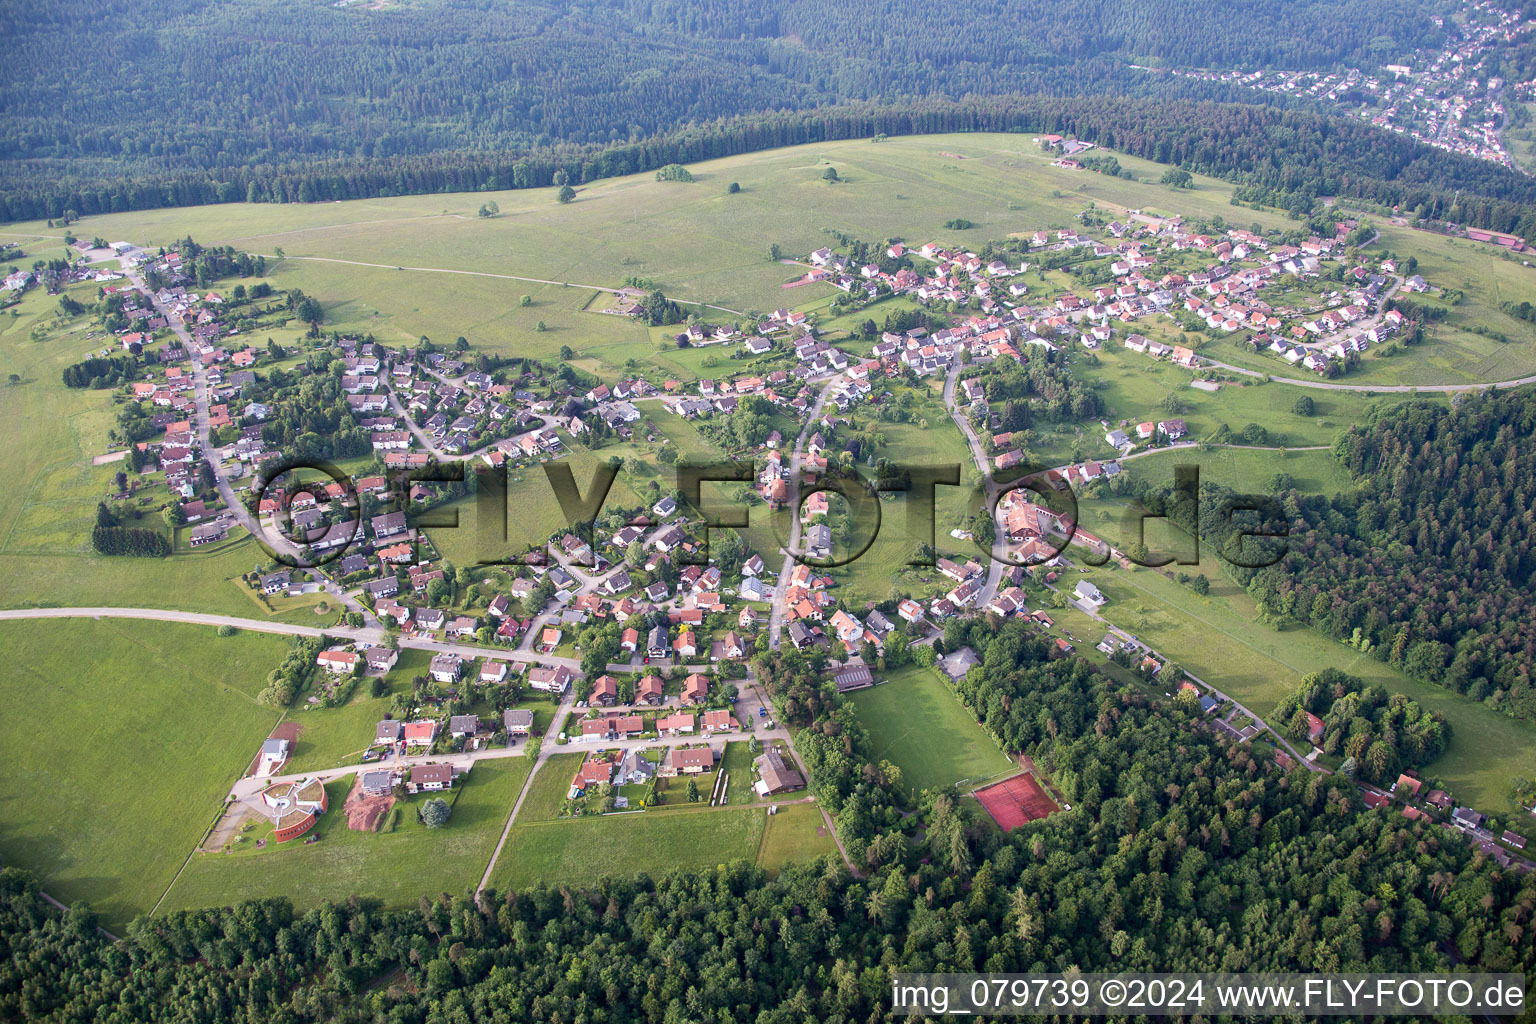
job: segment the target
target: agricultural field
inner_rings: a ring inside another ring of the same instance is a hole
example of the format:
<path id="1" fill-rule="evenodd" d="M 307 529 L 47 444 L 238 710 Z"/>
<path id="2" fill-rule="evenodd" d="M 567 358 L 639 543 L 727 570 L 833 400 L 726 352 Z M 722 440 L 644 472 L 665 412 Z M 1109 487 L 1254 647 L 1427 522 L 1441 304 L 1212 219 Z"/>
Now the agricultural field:
<path id="1" fill-rule="evenodd" d="M 1011 763 L 934 670 L 913 665 L 885 674 L 886 681 L 875 687 L 853 693 L 851 698 L 860 720 L 870 734 L 877 755 L 901 768 L 903 784 L 912 791 L 947 789 L 964 780 L 980 780 L 1009 769 Z"/>
<path id="2" fill-rule="evenodd" d="M 195 854 L 165 898 L 161 911 L 232 904 L 244 900 L 285 895 L 301 910 L 354 895 L 376 898 L 391 908 L 414 906 L 420 896 L 473 890 L 482 876 L 531 764 L 527 757 L 515 757 L 480 761 L 455 791 L 452 816 L 442 829 L 429 829 L 416 820 L 417 806 L 428 798 L 422 794 L 398 804 L 392 831 L 387 818 L 378 833 L 349 830 L 340 809 L 353 781 L 350 775 L 327 785 L 329 809 L 311 832 L 321 838 L 307 845 L 302 839 L 256 851 L 252 842 L 232 854 Z"/>
<path id="3" fill-rule="evenodd" d="M 114 931 L 154 906 L 222 808 L 229 786 L 240 777 L 280 715 L 254 700 L 286 650 L 281 637 L 249 633 L 217 638 L 212 627 L 141 621 L 79 619 L 0 622 L 7 667 L 0 680 L 7 707 L 8 784 L 3 800 L 4 830 L 0 834 L 0 853 L 5 863 L 33 870 L 51 895 L 67 902 L 88 901 Z"/>

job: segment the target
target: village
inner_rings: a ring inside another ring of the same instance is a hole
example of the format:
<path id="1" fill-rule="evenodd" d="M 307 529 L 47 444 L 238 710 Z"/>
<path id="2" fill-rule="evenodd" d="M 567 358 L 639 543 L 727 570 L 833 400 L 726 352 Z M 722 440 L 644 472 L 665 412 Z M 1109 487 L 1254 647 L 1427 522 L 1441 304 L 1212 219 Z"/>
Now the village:
<path id="1" fill-rule="evenodd" d="M 900 297 L 928 312 L 921 326 L 823 338 L 815 315 L 784 307 L 748 324 L 689 322 L 675 335 L 679 347 L 729 346 L 748 369 L 737 375 L 687 381 L 644 372 L 606 382 L 552 367 L 504 364 L 459 347 L 390 347 L 367 338 L 315 336 L 313 355 L 243 343 L 229 311 L 262 298 L 281 316 L 280 296 L 189 278 L 180 252 L 81 244 L 82 261 L 67 273 L 97 279 L 121 321 L 93 376 L 131 366 L 118 387 L 121 473 L 115 503 L 162 504 L 189 549 L 221 543 L 245 530 L 288 558 L 247 579 L 263 601 L 328 596 L 343 613 L 312 658 L 319 682 L 305 690 L 310 706 L 332 706 L 358 681 L 390 673 L 403 649 L 429 652 L 430 669 L 371 736 L 360 736 L 357 764 L 285 776 L 292 737 L 273 736 L 231 793 L 230 836 L 244 819 L 271 820 L 279 843 L 303 836 L 325 812 L 324 781 L 356 773 L 346 805 L 375 825 L 394 799 L 453 790 L 483 757 L 531 756 L 540 767 L 557 751 L 582 750 L 563 794 L 563 814 L 635 812 L 676 799 L 666 780 L 687 779 L 687 801 L 724 800 L 728 743 L 751 748 L 752 760 L 734 766 L 762 802 L 805 789 L 806 772 L 746 661 L 784 642 L 816 660 L 842 694 L 879 685 L 887 669 L 917 659 L 957 681 L 971 668 L 960 651 L 938 656 L 947 619 L 977 615 L 1022 619 L 1051 634 L 1062 657 L 1077 650 L 1050 613 L 1064 603 L 1096 619 L 1106 598 L 1086 579 L 1071 587 L 1072 543 L 1094 558 L 1127 558 L 1032 490 L 997 488 L 996 541 L 972 557 L 934 559 L 931 584 L 877 601 L 847 601 L 828 562 L 845 547 L 851 506 L 813 483 L 847 463 L 843 430 L 852 411 L 893 401 L 898 391 L 935 395 L 968 443 L 981 478 L 1030 476 L 1049 493 L 1114 478 L 1128 455 L 1186 442 L 1187 424 L 1175 415 L 1097 424 L 1109 455 L 1051 467 L 1029 466 L 987 399 L 996 368 L 1039 361 L 1048 366 L 1111 346 L 1188 369 L 1214 389 L 1232 367 L 1205 353 L 1217 339 L 1240 338 L 1252 351 L 1327 379 L 1348 372 L 1371 348 L 1414 326 L 1388 300 L 1434 287 L 1394 259 L 1363 256 L 1358 221 L 1339 221 L 1335 236 L 1280 239 L 1233 227 L 1197 231 L 1178 218 L 1129 212 L 1124 219 L 1089 218 L 1103 237 L 1068 228 L 1037 231 L 989 258 L 950 244 L 888 242 L 866 263 L 830 246 L 805 256 L 805 281 L 832 283 L 845 313 Z M 451 566 L 437 530 L 413 524 L 431 510 L 462 504 L 476 475 L 542 469 L 613 441 L 670 445 L 656 412 L 710 429 L 758 415 L 764 425 L 734 457 L 752 460 L 751 500 L 790 520 L 790 543 L 778 551 L 732 544 L 719 559 L 706 547 L 709 518 L 677 489 L 653 488 L 648 504 L 603 509 L 583 528 L 560 529 L 507 566 Z M 1097 650 L 1175 696 L 1188 691 L 1213 727 L 1247 742 L 1267 727 L 1215 687 L 1183 673 L 1177 684 L 1157 678 L 1168 658 L 1112 626 Z M 331 453 L 347 462 L 350 478 L 321 478 L 305 467 L 302 402 L 312 381 L 332 386 Z M 1067 292 L 1041 287 L 1044 267 L 1094 283 Z M 1049 136 L 1043 143 L 1076 154 L 1069 140 Z M 121 259 L 123 275 L 91 266 Z"/>

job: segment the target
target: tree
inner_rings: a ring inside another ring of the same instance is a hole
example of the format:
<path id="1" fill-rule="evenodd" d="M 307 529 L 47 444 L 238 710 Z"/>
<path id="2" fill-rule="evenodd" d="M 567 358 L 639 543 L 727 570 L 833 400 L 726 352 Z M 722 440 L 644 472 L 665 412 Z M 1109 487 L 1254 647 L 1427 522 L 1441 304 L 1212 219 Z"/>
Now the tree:
<path id="1" fill-rule="evenodd" d="M 186 517 L 180 503 L 172 501 L 162 511 L 162 516 L 167 525 L 173 528 L 185 525 Z"/>
<path id="2" fill-rule="evenodd" d="M 1177 167 L 1168 169 L 1162 176 L 1161 183 L 1177 188 L 1189 189 L 1194 187 L 1192 175 L 1187 171 Z"/>
<path id="3" fill-rule="evenodd" d="M 557 201 L 563 204 L 571 202 L 575 197 L 576 194 L 573 188 L 567 184 L 561 186 L 557 194 Z"/>
<path id="4" fill-rule="evenodd" d="M 520 307 L 526 308 L 531 306 L 533 301 L 531 295 L 527 294 L 522 294 L 519 300 Z"/>
<path id="5" fill-rule="evenodd" d="M 448 822 L 452 812 L 451 806 L 442 797 L 434 797 L 424 804 L 419 813 L 421 823 L 430 828 L 440 828 Z"/>
<path id="6" fill-rule="evenodd" d="M 548 330 L 546 323 L 542 320 L 536 322 L 535 331 L 539 333 L 544 333 Z"/>
<path id="7" fill-rule="evenodd" d="M 1293 413 L 1300 416 L 1309 417 L 1313 415 L 1315 410 L 1315 405 L 1314 401 L 1310 396 L 1302 395 L 1296 401 L 1293 406 Z"/>
<path id="8" fill-rule="evenodd" d="M 840 179 L 835 168 L 829 166 L 822 175 L 823 180 L 830 182 L 838 182 Z"/>
<path id="9" fill-rule="evenodd" d="M 10 373 L 8 376 L 8 381 L 10 385 L 15 385 L 20 383 L 21 379 L 20 375 L 16 373 Z"/>
<path id="10" fill-rule="evenodd" d="M 481 205 L 478 211 L 478 216 L 484 218 L 492 217 L 500 213 L 498 204 L 494 201 L 488 201 Z"/>
<path id="11" fill-rule="evenodd" d="M 728 194 L 736 194 L 740 192 L 741 188 L 738 182 L 733 181 L 729 185 L 727 190 Z"/>
<path id="12" fill-rule="evenodd" d="M 691 802 L 698 802 L 701 798 L 701 794 L 695 778 L 689 777 L 686 793 L 687 799 Z"/>

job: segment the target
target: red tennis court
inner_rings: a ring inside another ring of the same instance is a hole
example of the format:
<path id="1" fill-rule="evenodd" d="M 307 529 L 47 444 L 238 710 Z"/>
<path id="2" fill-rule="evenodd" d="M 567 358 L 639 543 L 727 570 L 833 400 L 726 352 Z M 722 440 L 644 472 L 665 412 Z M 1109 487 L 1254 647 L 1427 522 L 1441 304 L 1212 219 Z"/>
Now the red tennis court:
<path id="1" fill-rule="evenodd" d="M 1005 832 L 1030 821 L 1042 819 L 1060 808 L 1046 793 L 1033 775 L 1025 772 L 995 784 L 976 790 L 975 795 L 982 805 Z"/>

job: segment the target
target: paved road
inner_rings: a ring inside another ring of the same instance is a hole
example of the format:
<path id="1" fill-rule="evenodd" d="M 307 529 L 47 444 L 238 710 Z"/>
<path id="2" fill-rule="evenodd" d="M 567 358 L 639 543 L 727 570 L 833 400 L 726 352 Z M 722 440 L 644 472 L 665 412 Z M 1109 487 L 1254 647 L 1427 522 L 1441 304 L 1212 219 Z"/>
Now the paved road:
<path id="1" fill-rule="evenodd" d="M 831 389 L 839 378 L 835 375 L 823 384 L 791 453 L 787 491 L 787 506 L 791 511 L 791 534 L 787 545 L 783 550 L 784 558 L 772 596 L 768 631 L 770 646 L 775 648 L 779 645 L 783 624 L 784 600 L 790 576 L 794 570 L 795 559 L 791 552 L 799 549 L 801 530 L 799 511 L 801 472 L 805 447 L 820 418 Z"/>
<path id="2" fill-rule="evenodd" d="M 314 637 L 329 636 L 340 640 L 373 644 L 382 643 L 384 631 L 376 627 L 357 628 L 345 626 L 317 627 L 238 617 L 164 609 L 109 607 L 55 607 L 0 610 L 0 621 L 61 618 L 123 618 L 178 622 L 215 626 L 229 625 L 235 628 L 257 632 Z M 577 659 L 497 647 L 491 648 L 418 637 L 404 633 L 398 640 L 399 648 L 421 650 L 433 653 L 454 653 L 466 659 L 483 658 L 551 666 L 564 666 L 578 673 L 581 662 Z"/>
<path id="3" fill-rule="evenodd" d="M 957 381 L 962 368 L 958 363 L 946 376 L 943 388 L 943 400 L 950 415 L 965 437 L 985 489 L 987 508 L 992 508 L 1000 489 L 990 474 L 990 460 L 972 425 L 956 403 Z M 1000 585 L 1007 561 L 1007 537 L 1003 531 L 995 531 L 986 579 L 974 605 L 976 609 L 985 609 L 994 598 Z"/>
<path id="4" fill-rule="evenodd" d="M 1510 388 L 1536 383 L 1536 375 L 1501 381 L 1465 384 L 1389 385 L 1375 384 L 1352 384 L 1310 379 L 1299 379 L 1279 376 L 1221 362 L 1201 355 L 1202 364 L 1251 377 L 1266 377 L 1272 382 L 1317 389 L 1371 393 L 1455 393 Z"/>
<path id="5" fill-rule="evenodd" d="M 150 290 L 137 270 L 128 270 L 125 262 L 125 276 L 160 312 L 189 354 L 194 386 L 194 421 L 200 448 L 200 456 L 210 470 L 223 503 L 230 513 L 259 543 L 299 564 L 304 564 L 304 560 L 296 545 L 286 538 L 263 529 L 257 519 L 238 498 L 230 481 L 222 474 L 211 438 L 210 411 L 210 387 L 202 361 L 194 355 L 194 343 L 182 320 Z M 321 573 L 322 587 L 350 613 L 362 614 L 367 625 L 378 626 L 378 621 L 369 610 L 353 597 L 345 593 L 339 585 Z"/>

